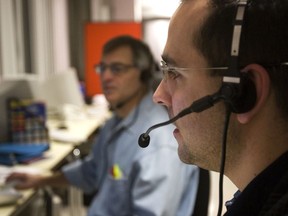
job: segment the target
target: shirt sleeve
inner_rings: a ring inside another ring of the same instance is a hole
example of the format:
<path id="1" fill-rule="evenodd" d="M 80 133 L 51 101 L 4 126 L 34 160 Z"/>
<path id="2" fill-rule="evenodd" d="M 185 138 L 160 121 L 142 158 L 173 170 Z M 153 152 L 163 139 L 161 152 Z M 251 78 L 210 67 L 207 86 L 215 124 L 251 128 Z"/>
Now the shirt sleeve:
<path id="1" fill-rule="evenodd" d="M 85 193 L 93 192 L 97 188 L 95 182 L 97 182 L 97 175 L 96 170 L 93 165 L 93 161 L 91 157 L 87 157 L 84 161 L 78 160 L 67 165 L 62 168 L 62 171 L 65 176 L 71 185 L 75 186 L 82 189 Z"/>
<path id="2" fill-rule="evenodd" d="M 71 185 L 75 186 L 81 189 L 86 193 L 91 193 L 97 189 L 100 183 L 101 179 L 100 177 L 104 171 L 105 166 L 104 164 L 106 160 L 105 156 L 102 152 L 101 148 L 103 136 L 99 135 L 93 146 L 90 154 L 83 159 L 75 161 L 64 166 L 61 170 Z"/>

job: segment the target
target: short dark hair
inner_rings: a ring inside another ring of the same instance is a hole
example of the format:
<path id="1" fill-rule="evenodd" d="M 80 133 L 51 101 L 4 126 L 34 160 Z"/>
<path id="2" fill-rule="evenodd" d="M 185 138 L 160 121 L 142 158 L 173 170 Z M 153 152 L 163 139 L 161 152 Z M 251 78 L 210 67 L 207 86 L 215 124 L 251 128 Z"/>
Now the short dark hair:
<path id="1" fill-rule="evenodd" d="M 247 6 L 243 23 L 238 62 L 240 68 L 252 63 L 256 63 L 265 67 L 269 73 L 272 85 L 275 91 L 276 100 L 285 118 L 288 118 L 288 67 L 280 64 L 288 61 L 288 27 L 287 23 L 288 17 L 288 0 L 249 0 Z M 210 0 L 210 4 L 211 12 L 203 23 L 201 29 L 196 33 L 192 43 L 196 46 L 206 59 L 210 66 L 229 66 L 233 28 L 234 24 L 236 10 L 238 1 L 236 0 Z"/>
<path id="2" fill-rule="evenodd" d="M 141 40 L 128 35 L 120 35 L 110 40 L 103 46 L 102 53 L 104 55 L 108 54 L 112 52 L 116 49 L 120 47 L 126 46 L 130 48 L 132 52 L 133 62 L 136 67 L 140 69 L 141 73 L 141 81 L 148 84 L 152 81 L 153 76 L 155 69 L 155 63 L 154 58 L 150 49 L 146 43 L 145 43 Z"/>

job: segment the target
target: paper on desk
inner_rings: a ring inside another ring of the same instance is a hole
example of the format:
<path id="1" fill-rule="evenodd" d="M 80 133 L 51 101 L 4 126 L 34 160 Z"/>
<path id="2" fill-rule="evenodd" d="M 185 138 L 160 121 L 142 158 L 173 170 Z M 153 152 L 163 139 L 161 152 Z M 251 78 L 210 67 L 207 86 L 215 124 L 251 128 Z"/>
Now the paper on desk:
<path id="1" fill-rule="evenodd" d="M 15 182 L 5 183 L 6 178 L 13 172 L 24 172 L 34 174 L 39 174 L 41 171 L 35 168 L 29 167 L 12 167 L 8 166 L 0 165 L 0 206 L 12 204 L 18 201 L 22 196 L 22 194 L 14 188 L 15 184 Z"/>
<path id="2" fill-rule="evenodd" d="M 18 199 L 19 200 L 22 196 L 22 194 L 18 191 L 12 187 L 5 187 L 4 189 L 0 189 L 0 206 L 16 203 Z"/>
<path id="3" fill-rule="evenodd" d="M 29 167 L 12 167 L 1 165 L 0 166 L 0 206 L 11 204 L 12 204 L 16 202 L 22 197 L 22 194 L 14 188 L 14 184 L 12 183 L 7 183 L 6 185 L 5 181 L 6 177 L 12 173 L 13 172 L 27 172 L 35 174 L 39 173 L 40 171 L 37 169 Z"/>
<path id="4" fill-rule="evenodd" d="M 5 184 L 5 179 L 13 172 L 24 172 L 32 174 L 37 174 L 41 173 L 41 170 L 35 168 L 29 167 L 15 167 L 0 165 L 0 186 L 6 185 Z"/>
<path id="5" fill-rule="evenodd" d="M 49 131 L 49 135 L 52 140 L 60 141 L 64 142 L 75 143 L 79 143 L 85 141 L 84 137 L 80 134 L 73 134 L 70 132 L 65 130 L 51 129 Z"/>

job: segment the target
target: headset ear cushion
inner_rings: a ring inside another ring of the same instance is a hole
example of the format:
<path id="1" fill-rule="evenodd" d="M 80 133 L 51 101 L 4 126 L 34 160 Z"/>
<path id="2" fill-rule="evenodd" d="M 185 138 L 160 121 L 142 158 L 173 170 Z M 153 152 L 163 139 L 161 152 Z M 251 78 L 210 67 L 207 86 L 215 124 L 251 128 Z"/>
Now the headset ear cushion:
<path id="1" fill-rule="evenodd" d="M 144 83 L 149 83 L 149 81 L 153 79 L 152 70 L 153 69 L 148 68 L 150 69 L 142 70 L 140 76 L 140 80 Z"/>
<path id="2" fill-rule="evenodd" d="M 257 94 L 256 95 L 256 90 L 254 82 L 249 78 L 247 74 L 241 73 L 240 90 L 239 88 L 238 96 L 234 97 L 230 102 L 232 110 L 232 112 L 240 114 L 240 113 L 244 113 L 247 112 L 253 108 L 256 102 Z"/>

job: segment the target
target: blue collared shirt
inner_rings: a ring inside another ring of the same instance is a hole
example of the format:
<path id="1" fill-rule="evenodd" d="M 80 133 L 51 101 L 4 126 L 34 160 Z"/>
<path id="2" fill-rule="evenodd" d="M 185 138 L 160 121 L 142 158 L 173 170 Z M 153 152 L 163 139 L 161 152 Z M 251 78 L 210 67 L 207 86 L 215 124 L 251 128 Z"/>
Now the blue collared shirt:
<path id="1" fill-rule="evenodd" d="M 150 145 L 145 149 L 138 147 L 138 137 L 152 125 L 165 121 L 169 118 L 165 109 L 161 106 L 154 104 L 152 100 L 152 92 L 150 92 L 133 111 L 124 119 L 120 121 L 115 116 L 110 119 L 101 130 L 93 147 L 91 154 L 81 161 L 80 160 L 66 166 L 62 170 L 71 184 L 80 188 L 87 193 L 98 190 L 94 198 L 88 211 L 88 216 L 126 216 L 130 215 L 145 216 L 190 216 L 193 210 L 198 186 L 199 170 L 196 166 L 183 164 L 180 160 L 177 153 L 177 144 L 172 133 L 174 126 L 170 125 L 165 126 L 151 132 L 151 136 Z"/>

